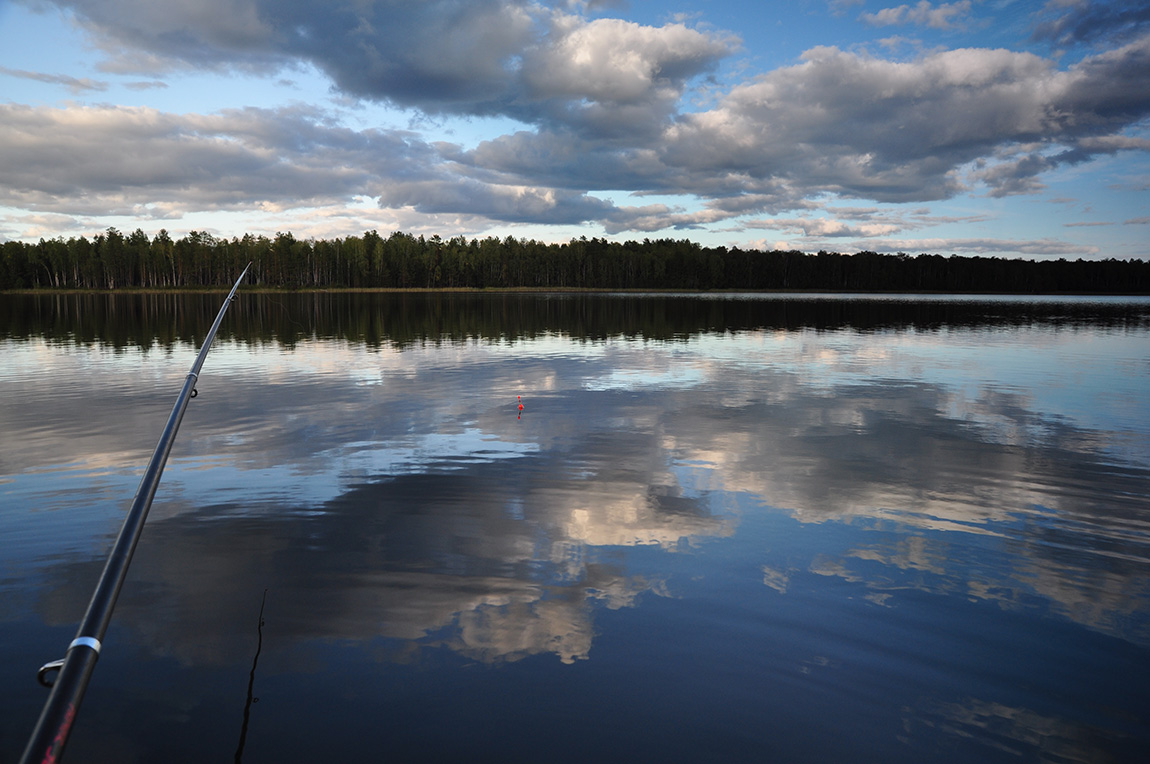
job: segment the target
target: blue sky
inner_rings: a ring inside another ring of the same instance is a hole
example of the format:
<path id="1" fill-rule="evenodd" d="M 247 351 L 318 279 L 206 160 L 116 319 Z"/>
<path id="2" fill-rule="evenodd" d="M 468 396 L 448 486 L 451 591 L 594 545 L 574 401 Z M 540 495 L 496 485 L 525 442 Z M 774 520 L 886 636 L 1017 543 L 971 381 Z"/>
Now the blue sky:
<path id="1" fill-rule="evenodd" d="M 333 238 L 374 230 L 445 236 L 513 236 L 559 242 L 581 236 L 617 239 L 688 238 L 707 245 L 1052 258 L 1150 258 L 1150 5 L 1093 0 L 914 2 L 867 1 L 609 0 L 0 0 L 0 241 L 91 235 L 107 228 L 208 232 L 221 237 L 292 230 L 299 237 Z"/>

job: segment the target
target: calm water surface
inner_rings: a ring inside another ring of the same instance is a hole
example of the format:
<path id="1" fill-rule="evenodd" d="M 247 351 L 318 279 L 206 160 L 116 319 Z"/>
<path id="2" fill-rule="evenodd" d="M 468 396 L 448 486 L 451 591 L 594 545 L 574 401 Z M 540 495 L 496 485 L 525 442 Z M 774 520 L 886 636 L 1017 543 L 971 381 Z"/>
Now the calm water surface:
<path id="1" fill-rule="evenodd" d="M 242 295 L 227 317 L 185 418 L 67 753 L 71 762 L 209 762 L 417 761 L 1142 762 L 1150 744 L 1150 301 L 602 296 Z M 2 297 L 0 312 L 0 761 L 17 758 L 45 699 L 34 671 L 66 649 L 197 346 L 218 307 L 220 296 Z M 249 678 L 260 645 L 248 726 L 239 751 Z"/>

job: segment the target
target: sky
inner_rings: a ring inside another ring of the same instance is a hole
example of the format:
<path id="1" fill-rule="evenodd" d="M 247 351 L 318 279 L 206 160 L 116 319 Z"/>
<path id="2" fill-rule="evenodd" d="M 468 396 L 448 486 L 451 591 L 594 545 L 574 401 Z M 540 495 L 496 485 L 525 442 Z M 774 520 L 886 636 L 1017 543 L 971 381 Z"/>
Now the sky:
<path id="1" fill-rule="evenodd" d="M 1038 259 L 1150 258 L 1150 4 L 1088 0 L 964 0 L 899 4 L 888 0 L 0 0 L 0 241 L 93 235 L 110 227 L 182 235 L 196 229 L 223 238 L 290 231 L 298 238 L 328 239 L 376 231 L 564 241 L 583 236 L 615 240 L 690 239 L 706 246 L 837 251 L 919 252 Z"/>

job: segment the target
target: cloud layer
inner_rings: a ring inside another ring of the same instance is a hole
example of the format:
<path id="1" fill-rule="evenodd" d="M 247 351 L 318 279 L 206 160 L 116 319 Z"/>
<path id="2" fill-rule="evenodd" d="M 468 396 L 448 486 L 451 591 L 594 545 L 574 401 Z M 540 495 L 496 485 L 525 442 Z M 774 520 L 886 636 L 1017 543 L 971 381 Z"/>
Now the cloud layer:
<path id="1" fill-rule="evenodd" d="M 204 210 L 335 208 L 366 197 L 397 216 L 420 214 L 455 220 L 540 225 L 593 223 L 612 233 L 686 229 L 728 221 L 734 231 L 745 227 L 747 215 L 773 216 L 807 210 L 833 199 L 891 203 L 940 201 L 971 192 L 1001 197 L 1039 192 L 1050 172 L 1125 151 L 1145 152 L 1150 146 L 1143 132 L 1150 113 L 1150 41 L 1141 14 L 1077 6 L 1046 15 L 1034 34 L 1052 39 L 1122 39 L 1067 66 L 1035 53 L 985 48 L 939 49 L 905 61 L 837 47 L 812 47 L 798 62 L 716 89 L 712 101 L 691 105 L 700 85 L 738 52 L 741 42 L 734 34 L 676 22 L 655 26 L 594 15 L 580 3 L 549 7 L 520 0 L 325 3 L 216 0 L 201 3 L 78 0 L 63 3 L 106 55 L 106 72 L 148 76 L 190 68 L 270 73 L 311 65 L 324 72 L 342 95 L 447 117 L 494 116 L 516 120 L 525 128 L 469 147 L 427 141 L 411 131 L 346 128 L 336 113 L 311 106 L 182 115 L 113 106 L 0 106 L 0 145 L 19 148 L 0 159 L 5 180 L 0 203 L 37 214 L 174 216 Z M 971 11 L 970 3 L 921 3 L 863 14 L 868 23 L 951 27 Z M 911 229 L 893 224 L 864 226 L 824 216 L 803 225 L 805 235 L 883 237 Z M 620 205 L 610 191 L 694 198 L 697 205 Z M 106 83 L 61 75 L 9 70 L 8 74 L 88 91 Z"/>

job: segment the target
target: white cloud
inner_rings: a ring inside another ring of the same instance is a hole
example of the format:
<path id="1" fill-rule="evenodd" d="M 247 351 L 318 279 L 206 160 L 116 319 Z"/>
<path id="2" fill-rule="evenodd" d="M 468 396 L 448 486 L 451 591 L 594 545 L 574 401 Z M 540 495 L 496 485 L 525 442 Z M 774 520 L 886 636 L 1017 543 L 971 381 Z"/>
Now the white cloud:
<path id="1" fill-rule="evenodd" d="M 380 206 L 396 208 L 410 207 L 420 212 L 448 214 L 462 211 L 508 222 L 571 224 L 600 219 L 611 209 L 611 204 L 583 194 L 536 187 L 488 184 L 465 178 L 446 176 L 441 178 L 416 181 L 404 181 L 385 184 L 380 197 Z"/>
<path id="2" fill-rule="evenodd" d="M 845 237 L 869 237 L 884 236 L 902 230 L 902 226 L 892 223 L 866 223 L 851 225 L 838 220 L 823 218 L 797 218 L 785 219 L 775 218 L 745 221 L 743 225 L 748 228 L 761 228 L 785 231 L 791 233 L 800 233 L 805 236 L 834 238 Z"/>
<path id="3" fill-rule="evenodd" d="M 795 216 L 835 200 L 901 203 L 943 200 L 972 190 L 995 198 L 1037 192 L 1053 170 L 1116 152 L 1150 152 L 1150 141 L 1137 132 L 1150 114 L 1150 35 L 1067 66 L 1031 53 L 977 47 L 937 51 L 904 62 L 824 46 L 809 49 L 797 64 L 775 69 L 718 92 L 707 109 L 686 113 L 689 90 L 739 48 L 735 36 L 674 23 L 658 26 L 579 15 L 603 8 L 603 3 L 563 3 L 560 10 L 524 0 L 432 0 L 416 3 L 219 0 L 158 3 L 141 0 L 60 0 L 108 54 L 110 70 L 155 73 L 175 67 L 281 70 L 310 65 L 327 74 L 346 106 L 360 99 L 382 101 L 431 114 L 491 115 L 517 120 L 526 129 L 481 141 L 472 149 L 424 140 L 412 131 L 344 128 L 338 114 L 305 107 L 179 115 L 143 108 L 88 106 L 54 109 L 2 104 L 0 122 L 0 202 L 29 214 L 178 216 L 205 210 L 293 210 L 340 207 L 367 196 L 391 219 L 577 225 L 591 222 L 612 233 L 696 228 L 756 216 L 800 237 L 869 238 L 910 230 L 910 218 L 849 219 L 836 214 Z M 957 23 L 970 3 L 900 5 L 875 14 L 926 24 Z M 597 197 L 599 193 L 658 195 L 657 203 L 621 207 Z M 95 81 L 56 79 L 65 86 L 96 87 Z M 164 87 L 150 78 L 128 87 Z M 17 76 L 63 78 L 8 69 Z"/>
<path id="4" fill-rule="evenodd" d="M 1089 58 L 1063 72 L 1036 55 L 999 50 L 961 49 L 932 54 L 912 62 L 894 62 L 829 48 L 811 49 L 801 64 L 776 70 L 735 88 L 715 110 L 685 116 L 667 131 L 662 161 L 697 178 L 713 178 L 722 173 L 741 171 L 749 178 L 745 190 L 753 190 L 758 179 L 793 182 L 803 196 L 821 193 L 881 201 L 925 201 L 950 197 L 965 187 L 958 171 L 969 162 L 996 157 L 1003 149 L 1028 144 L 1066 150 L 1050 158 L 1005 158 L 1003 169 L 984 170 L 974 179 L 993 184 L 1000 193 L 1014 193 L 1020 178 L 1030 178 L 1063 162 L 1077 162 L 1099 153 L 1144 148 L 1144 144 L 1121 133 L 1150 114 L 1150 93 L 1138 83 L 1150 78 L 1150 40 L 1149 36 L 1124 47 Z"/>
<path id="5" fill-rule="evenodd" d="M 867 23 L 876 26 L 913 24 L 938 29 L 949 29 L 955 27 L 969 14 L 971 6 L 970 0 L 963 0 L 953 3 L 945 3 L 935 6 L 926 0 L 921 0 L 915 5 L 902 5 L 883 9 L 875 13 L 864 13 L 859 18 Z"/>
<path id="6" fill-rule="evenodd" d="M 167 70 L 241 69 L 274 72 L 308 62 L 326 72 L 340 89 L 355 96 L 423 107 L 429 110 L 474 113 L 492 110 L 491 103 L 511 94 L 515 71 L 508 63 L 537 38 L 536 17 L 542 10 L 527 0 L 429 0 L 417 3 L 293 0 L 56 0 L 55 4 L 70 11 L 108 57 L 103 66 L 108 72 L 153 74 Z"/>
<path id="7" fill-rule="evenodd" d="M 674 101 L 688 79 L 710 68 L 736 44 L 729 36 L 696 31 L 681 24 L 653 27 L 611 18 L 589 20 L 525 0 L 429 0 L 417 3 L 293 0 L 220 0 L 156 2 L 152 0 L 57 0 L 59 6 L 69 8 L 107 56 L 105 70 L 149 74 L 172 69 L 241 69 L 274 72 L 308 62 L 326 73 L 340 90 L 355 97 L 418 108 L 431 113 L 502 114 L 529 119 L 562 117 L 551 102 L 556 99 L 626 104 Z M 603 7 L 602 2 L 567 6 L 586 13 Z"/>
<path id="8" fill-rule="evenodd" d="M 732 42 L 676 24 L 655 28 L 617 19 L 599 19 L 588 22 L 576 17 L 564 16 L 556 19 L 546 42 L 526 55 L 523 71 L 531 96 L 546 98 L 564 97 L 602 102 L 630 103 L 652 99 L 674 99 L 681 95 L 686 80 L 704 71 L 730 50 Z"/>
<path id="9" fill-rule="evenodd" d="M 255 207 L 262 204 L 304 206 L 343 202 L 354 195 L 370 192 L 384 176 L 411 172 L 429 163 L 433 151 L 407 133 L 375 131 L 358 132 L 319 124 L 316 113 L 306 109 L 272 111 L 253 109 L 223 112 L 215 115 L 174 115 L 147 108 L 104 106 L 56 108 L 0 104 L 0 144 L 10 149 L 0 154 L 0 172 L 6 180 L 0 190 L 0 203 L 33 211 L 73 214 L 139 213 L 141 205 L 167 204 L 177 211 Z"/>

